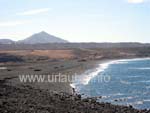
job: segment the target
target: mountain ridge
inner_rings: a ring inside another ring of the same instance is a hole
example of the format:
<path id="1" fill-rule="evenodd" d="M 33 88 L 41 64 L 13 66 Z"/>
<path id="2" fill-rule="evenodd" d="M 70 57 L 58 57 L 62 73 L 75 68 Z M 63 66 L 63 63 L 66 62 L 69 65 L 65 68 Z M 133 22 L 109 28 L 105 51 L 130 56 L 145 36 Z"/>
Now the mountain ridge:
<path id="1" fill-rule="evenodd" d="M 36 33 L 22 40 L 16 41 L 14 41 L 10 39 L 0 39 L 0 44 L 15 44 L 13 43 L 20 44 L 38 44 L 53 43 L 70 43 L 68 41 L 63 39 L 47 33 L 48 32 L 42 31 L 38 33 Z"/>
<path id="2" fill-rule="evenodd" d="M 16 42 L 10 39 L 0 39 L 0 44 L 12 44 Z"/>
<path id="3" fill-rule="evenodd" d="M 27 38 L 23 40 L 18 41 L 17 43 L 32 44 L 36 44 L 51 43 L 67 43 L 68 41 L 55 36 L 47 33 L 45 31 L 41 31 L 43 32 L 36 33 Z"/>

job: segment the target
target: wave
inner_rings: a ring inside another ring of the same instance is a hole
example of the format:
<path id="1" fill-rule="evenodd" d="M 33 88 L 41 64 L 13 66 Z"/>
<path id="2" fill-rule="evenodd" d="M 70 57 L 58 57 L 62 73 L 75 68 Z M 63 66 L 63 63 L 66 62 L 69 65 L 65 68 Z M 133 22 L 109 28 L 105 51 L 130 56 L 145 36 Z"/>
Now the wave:
<path id="1" fill-rule="evenodd" d="M 131 82 L 134 84 L 135 83 L 149 83 L 150 81 L 150 80 L 142 80 L 140 81 Z M 150 88 L 149 85 L 148 87 Z"/>
<path id="2" fill-rule="evenodd" d="M 80 84 L 87 85 L 91 79 L 98 75 L 98 74 L 102 72 L 109 67 L 109 65 L 114 63 L 117 61 L 107 61 L 107 62 L 99 64 L 98 64 L 97 68 L 88 70 L 86 71 L 82 74 L 78 76 L 80 78 L 76 79 L 79 81 L 75 81 L 75 82 L 70 84 L 71 87 L 74 88 L 75 88 L 78 83 Z"/>
<path id="3" fill-rule="evenodd" d="M 142 76 L 140 76 L 127 76 L 127 78 L 138 78 Z"/>
<path id="4" fill-rule="evenodd" d="M 95 77 L 100 73 L 104 71 L 106 70 L 104 69 L 106 69 L 112 64 L 118 63 L 118 60 L 114 60 L 112 61 L 108 61 L 104 63 L 99 64 L 97 68 L 93 70 L 94 69 L 87 71 L 80 76 L 83 76 L 84 78 L 80 83 L 84 84 L 82 85 L 87 85 L 91 79 Z"/>
<path id="5" fill-rule="evenodd" d="M 130 85 L 131 83 L 127 81 L 120 80 L 120 83 L 127 85 Z"/>
<path id="6" fill-rule="evenodd" d="M 142 80 L 144 81 L 139 81 L 137 82 L 145 83 L 149 83 L 150 81 L 150 80 Z"/>
<path id="7" fill-rule="evenodd" d="M 146 60 L 150 60 L 150 57 L 147 57 L 143 58 L 136 58 L 126 59 L 122 59 L 118 61 L 127 61 L 125 62 L 132 61 L 137 61 Z"/>
<path id="8" fill-rule="evenodd" d="M 127 105 L 133 105 L 131 106 L 140 105 L 144 104 L 144 101 L 137 101 L 133 102 L 127 103 Z"/>
<path id="9" fill-rule="evenodd" d="M 75 84 L 74 85 L 73 83 L 69 85 L 73 88 L 75 88 Z"/>
<path id="10" fill-rule="evenodd" d="M 111 96 L 121 96 L 125 94 L 122 93 L 117 93 L 113 94 L 108 94 Z"/>
<path id="11" fill-rule="evenodd" d="M 135 98 L 130 96 L 128 97 L 116 98 L 115 97 L 112 101 L 118 100 L 116 101 L 126 102 L 124 101 L 128 102 L 126 101 L 131 100 Z"/>
<path id="12" fill-rule="evenodd" d="M 104 71 L 106 70 L 104 69 L 107 69 L 110 65 L 115 64 L 126 64 L 130 61 L 146 60 L 150 60 L 149 56 L 148 58 L 140 58 L 126 59 L 113 60 L 105 62 L 106 63 L 100 63 L 96 69 L 92 69 L 88 70 L 79 76 L 79 80 L 78 83 L 81 84 L 85 85 L 89 84 L 89 81 L 93 78 L 95 77 L 100 73 Z M 72 83 L 71 87 L 72 85 L 75 89 L 76 83 Z M 122 81 L 122 83 L 126 84 L 130 84 L 127 82 Z"/>
<path id="13" fill-rule="evenodd" d="M 128 96 L 130 97 L 126 97 L 123 99 L 132 99 L 136 97 Z"/>
<path id="14" fill-rule="evenodd" d="M 140 105 L 143 104 L 143 101 L 137 101 L 132 104 L 136 105 Z"/>
<path id="15" fill-rule="evenodd" d="M 145 100 L 147 99 L 143 100 L 145 102 L 150 102 L 150 99 Z"/>
<path id="16" fill-rule="evenodd" d="M 140 68 L 130 68 L 128 69 L 140 70 L 150 70 L 150 67 L 144 67 Z"/>
<path id="17" fill-rule="evenodd" d="M 141 100 L 130 103 L 127 103 L 127 105 L 131 105 L 135 106 L 136 105 L 141 105 L 145 103 L 143 102 L 150 102 L 150 99 L 144 99 L 146 100 Z"/>
<path id="18" fill-rule="evenodd" d="M 122 61 L 118 61 L 117 64 L 127 64 L 129 62 Z"/>
<path id="19" fill-rule="evenodd" d="M 110 98 L 110 96 L 104 96 L 103 94 L 102 99 Z"/>

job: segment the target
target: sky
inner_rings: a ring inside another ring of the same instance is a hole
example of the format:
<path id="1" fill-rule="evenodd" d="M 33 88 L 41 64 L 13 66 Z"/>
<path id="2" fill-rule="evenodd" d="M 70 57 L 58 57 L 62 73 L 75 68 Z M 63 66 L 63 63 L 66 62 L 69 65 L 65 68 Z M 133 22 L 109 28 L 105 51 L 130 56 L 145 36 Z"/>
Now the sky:
<path id="1" fill-rule="evenodd" d="M 55 36 L 60 37 L 71 42 L 137 42 L 150 43 L 150 0 L 0 0 L 0 39 L 8 38 L 16 41 L 24 39 L 35 33 L 43 31 Z"/>

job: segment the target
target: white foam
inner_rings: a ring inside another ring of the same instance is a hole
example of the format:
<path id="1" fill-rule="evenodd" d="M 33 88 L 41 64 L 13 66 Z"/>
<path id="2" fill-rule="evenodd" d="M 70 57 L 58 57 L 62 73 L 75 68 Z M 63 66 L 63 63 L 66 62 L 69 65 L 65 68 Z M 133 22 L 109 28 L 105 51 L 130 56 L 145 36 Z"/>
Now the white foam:
<path id="1" fill-rule="evenodd" d="M 138 81 L 144 83 L 149 83 L 150 81 L 150 80 L 145 80 L 143 81 Z"/>
<path id="2" fill-rule="evenodd" d="M 127 85 L 130 85 L 131 83 L 127 81 L 120 80 L 120 83 Z"/>
<path id="3" fill-rule="evenodd" d="M 150 102 L 150 99 L 146 99 L 148 100 L 144 100 L 144 102 Z"/>
<path id="4" fill-rule="evenodd" d="M 132 61 L 137 61 L 146 60 L 150 60 L 150 57 L 145 57 L 147 58 L 138 58 L 126 59 L 122 59 L 118 61 L 127 61 L 125 62 Z"/>
<path id="5" fill-rule="evenodd" d="M 150 70 L 150 67 L 144 67 L 140 68 L 130 68 L 128 69 L 140 70 Z"/>
<path id="6" fill-rule="evenodd" d="M 117 93 L 113 94 L 110 94 L 110 96 L 121 96 L 125 94 L 122 93 Z"/>
<path id="7" fill-rule="evenodd" d="M 106 69 L 112 64 L 125 64 L 129 62 L 130 61 L 146 60 L 150 60 L 149 56 L 148 58 L 140 58 L 126 59 L 122 59 L 109 61 L 101 64 L 99 64 L 97 68 L 93 70 L 92 68 L 92 70 L 88 70 L 80 76 L 80 80 L 79 78 L 80 84 L 87 85 L 91 79 L 98 75 L 99 73 L 104 71 Z M 128 84 L 130 83 L 124 82 L 122 83 Z M 75 87 L 75 84 L 72 86 Z"/>
<path id="8" fill-rule="evenodd" d="M 94 70 L 87 71 L 82 75 L 80 75 L 84 77 L 85 78 L 81 81 L 80 81 L 82 84 L 87 85 L 91 79 L 98 75 L 101 71 L 102 72 L 109 67 L 110 64 L 113 64 L 117 61 L 110 61 L 108 62 L 97 65 L 99 66 Z"/>
<path id="9" fill-rule="evenodd" d="M 73 88 L 75 88 L 75 84 L 74 85 L 73 83 L 69 85 Z"/>
<path id="10" fill-rule="evenodd" d="M 91 79 L 97 75 L 99 74 L 97 73 L 99 73 L 103 70 L 99 68 L 101 67 L 99 67 L 94 70 L 90 70 L 92 71 L 90 73 L 87 73 L 87 72 L 82 75 L 84 78 L 82 81 L 79 82 L 82 82 L 82 84 L 87 85 Z"/>
<path id="11" fill-rule="evenodd" d="M 103 99 L 111 97 L 109 96 L 102 96 Z"/>
<path id="12" fill-rule="evenodd" d="M 132 82 L 133 83 L 149 83 L 150 81 L 150 80 L 144 80 L 140 81 Z"/>
<path id="13" fill-rule="evenodd" d="M 138 78 L 142 76 L 140 76 L 126 76 L 129 78 Z"/>
<path id="14" fill-rule="evenodd" d="M 145 100 L 137 101 L 130 103 L 127 104 L 129 105 L 141 105 L 145 103 L 143 102 L 150 102 L 150 99 Z"/>
<path id="15" fill-rule="evenodd" d="M 135 97 L 129 96 L 131 97 L 127 97 L 124 99 L 133 99 Z"/>
<path id="16" fill-rule="evenodd" d="M 129 100 L 133 99 L 135 97 L 123 97 L 121 98 L 117 98 L 112 101 L 116 100 L 121 101 L 126 101 L 127 102 Z"/>
<path id="17" fill-rule="evenodd" d="M 128 96 L 130 97 L 125 97 L 120 99 L 125 99 L 129 100 L 135 98 L 131 96 Z"/>
<path id="18" fill-rule="evenodd" d="M 143 101 L 138 101 L 133 104 L 138 105 L 139 105 L 143 104 Z"/>
<path id="19" fill-rule="evenodd" d="M 137 105 L 142 105 L 143 103 L 143 101 L 134 101 L 136 102 L 128 103 L 126 104 L 129 105 L 134 105 L 132 106 Z"/>
<path id="20" fill-rule="evenodd" d="M 113 64 L 127 64 L 129 62 L 125 61 L 118 61 L 120 60 L 117 61 Z"/>

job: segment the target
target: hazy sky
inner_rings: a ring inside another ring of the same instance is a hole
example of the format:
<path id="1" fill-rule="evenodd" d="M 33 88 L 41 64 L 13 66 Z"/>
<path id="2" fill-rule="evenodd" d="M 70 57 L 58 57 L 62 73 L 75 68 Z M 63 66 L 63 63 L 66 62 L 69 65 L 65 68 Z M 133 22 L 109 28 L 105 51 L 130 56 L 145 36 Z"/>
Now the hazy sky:
<path id="1" fill-rule="evenodd" d="M 14 40 L 18 40 L 23 39 L 33 34 L 41 31 L 45 31 L 53 35 L 63 38 L 72 42 L 131 42 L 150 42 L 150 0 L 0 0 L 0 39 L 5 38 L 9 38 Z"/>

